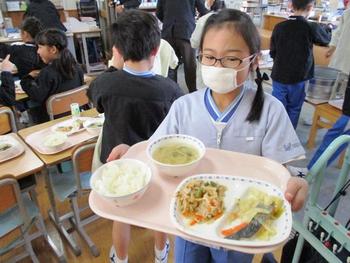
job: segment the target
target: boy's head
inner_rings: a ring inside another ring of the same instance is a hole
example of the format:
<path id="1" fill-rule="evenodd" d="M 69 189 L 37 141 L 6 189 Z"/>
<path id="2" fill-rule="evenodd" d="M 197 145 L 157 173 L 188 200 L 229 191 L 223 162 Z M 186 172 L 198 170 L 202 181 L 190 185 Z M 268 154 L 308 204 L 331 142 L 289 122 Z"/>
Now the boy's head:
<path id="1" fill-rule="evenodd" d="M 314 0 L 292 0 L 292 7 L 294 11 L 305 11 L 310 12 L 312 9 L 314 2 Z"/>
<path id="2" fill-rule="evenodd" d="M 27 17 L 22 23 L 20 27 L 21 31 L 21 36 L 24 42 L 34 42 L 34 40 L 36 36 L 39 32 L 43 30 L 43 26 L 42 24 L 37 18 L 33 17 Z"/>
<path id="3" fill-rule="evenodd" d="M 160 42 L 161 37 L 157 19 L 149 13 L 137 10 L 130 10 L 122 13 L 118 16 L 115 23 L 113 23 L 111 29 L 113 46 L 123 58 L 125 61 L 129 60 L 137 62 L 151 57 L 156 55 Z"/>

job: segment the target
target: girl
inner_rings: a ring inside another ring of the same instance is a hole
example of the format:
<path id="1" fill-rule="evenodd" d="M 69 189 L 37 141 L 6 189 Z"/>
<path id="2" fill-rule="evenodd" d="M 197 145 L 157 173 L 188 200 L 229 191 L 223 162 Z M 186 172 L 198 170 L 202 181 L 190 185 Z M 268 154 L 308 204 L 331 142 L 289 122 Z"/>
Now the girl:
<path id="1" fill-rule="evenodd" d="M 4 58 L 8 55 L 10 55 L 10 61 L 15 64 L 18 70 L 18 76 L 20 79 L 27 75 L 30 71 L 42 68 L 44 65 L 40 59 L 37 53 L 37 48 L 34 41 L 36 36 L 39 32 L 43 30 L 42 25 L 39 20 L 33 17 L 29 17 L 25 19 L 21 25 L 21 37 L 24 44 L 18 44 L 8 45 L 0 42 L 0 58 Z"/>
<path id="2" fill-rule="evenodd" d="M 21 84 L 22 88 L 28 95 L 34 105 L 30 110 L 31 115 L 34 123 L 39 123 L 47 121 L 49 119 L 46 109 L 45 103 L 49 96 L 59 93 L 81 86 L 83 83 L 83 72 L 68 49 L 67 48 L 67 39 L 65 34 L 63 31 L 55 29 L 49 29 L 39 33 L 36 39 L 36 42 L 38 46 L 38 53 L 44 63 L 49 65 L 39 72 L 35 71 L 30 72 L 27 76 L 22 79 Z"/>
<path id="3" fill-rule="evenodd" d="M 234 9 L 225 9 L 209 18 L 203 30 L 203 34 L 200 43 L 200 51 L 199 60 L 201 64 L 202 78 L 207 88 L 184 96 L 176 100 L 172 106 L 167 116 L 152 137 L 151 140 L 166 134 L 180 133 L 194 136 L 201 140 L 206 146 L 267 157 L 284 164 L 289 161 L 304 155 L 304 151 L 282 104 L 272 96 L 264 93 L 262 89 L 262 78 L 257 67 L 260 50 L 260 38 L 256 28 L 247 14 Z M 254 256 L 233 251 L 219 250 L 192 243 L 181 238 L 176 238 L 175 249 L 176 262 L 203 262 L 250 262 Z M 307 194 L 307 183 L 302 179 L 293 177 L 288 182 L 285 197 L 291 202 L 293 210 L 299 210 L 302 206 Z M 124 145 L 119 145 L 110 153 L 109 160 L 116 159 L 123 155 L 128 147 Z M 257 89 L 249 79 L 249 76 L 255 69 L 257 74 Z"/>

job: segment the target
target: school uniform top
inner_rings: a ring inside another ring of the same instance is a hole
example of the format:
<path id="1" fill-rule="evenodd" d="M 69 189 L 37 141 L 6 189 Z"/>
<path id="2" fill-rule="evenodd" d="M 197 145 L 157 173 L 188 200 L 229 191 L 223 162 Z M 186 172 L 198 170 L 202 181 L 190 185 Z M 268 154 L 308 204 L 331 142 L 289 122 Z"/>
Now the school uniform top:
<path id="1" fill-rule="evenodd" d="M 313 43 L 314 44 L 327 46 L 330 40 L 330 34 L 317 23 L 309 22 L 302 16 L 290 16 L 288 20 L 282 22 L 276 25 L 272 34 L 270 46 L 270 54 L 274 61 L 271 78 L 276 81 L 285 84 L 293 84 L 313 78 L 314 72 Z"/>
<path id="2" fill-rule="evenodd" d="M 196 8 L 201 15 L 205 15 L 208 11 L 205 7 L 202 0 L 183 0 L 179 1 L 173 0 L 158 0 L 157 4 L 157 8 L 156 15 L 163 24 L 162 29 L 162 38 L 167 39 L 171 38 L 175 38 L 189 40 L 193 31 L 195 27 L 195 22 Z"/>
<path id="3" fill-rule="evenodd" d="M 10 53 L 10 61 L 15 64 L 18 70 L 18 77 L 21 78 L 23 77 L 33 70 L 44 68 L 44 64 L 41 60 L 37 53 L 37 46 L 33 43 L 17 44 L 9 45 L 0 43 L 0 58 L 5 58 Z"/>
<path id="4" fill-rule="evenodd" d="M 43 68 L 40 72 L 37 78 L 35 79 L 29 75 L 25 76 L 21 81 L 22 89 L 26 92 L 29 97 L 31 101 L 36 103 L 41 112 L 45 113 L 45 118 L 39 121 L 42 122 L 48 119 L 46 108 L 46 100 L 52 95 L 73 89 L 83 85 L 83 72 L 80 66 L 77 63 L 74 68 L 74 74 L 72 79 L 66 79 L 62 76 L 60 72 L 56 70 L 52 63 Z"/>
<path id="5" fill-rule="evenodd" d="M 2 73 L 1 71 L 1 76 L 0 95 L 0 107 L 1 105 L 6 106 L 13 106 L 15 103 L 15 86 L 13 78 L 11 73 L 3 71 Z"/>
<path id="6" fill-rule="evenodd" d="M 262 156 L 284 163 L 301 156 L 305 154 L 304 150 L 297 136 L 285 110 L 280 102 L 269 94 L 265 94 L 265 99 L 260 120 L 252 123 L 246 121 L 256 90 L 247 83 L 242 93 L 240 98 L 233 103 L 228 111 L 223 113 L 219 122 L 213 120 L 213 111 L 217 111 L 212 99 L 209 99 L 211 106 L 209 108 L 207 98 L 211 97 L 209 89 L 202 89 L 190 94 L 183 96 L 174 102 L 167 116 L 151 138 L 152 140 L 166 134 L 185 134 L 193 136 L 199 139 L 208 147 L 216 148 L 250 154 Z"/>
<path id="7" fill-rule="evenodd" d="M 54 28 L 59 29 L 63 31 L 67 31 L 67 30 L 60 20 L 60 16 L 58 11 L 55 6 L 51 1 L 47 0 L 30 0 L 30 2 L 25 13 L 24 14 L 24 18 L 32 16 L 35 17 L 40 20 L 43 25 L 45 29 L 50 28 Z"/>
<path id="8" fill-rule="evenodd" d="M 101 153 L 100 158 L 101 162 L 105 163 L 107 158 L 114 147 L 123 143 L 131 145 L 149 138 L 157 128 L 168 112 L 173 101 L 184 94 L 176 83 L 169 79 L 149 73 L 142 75 L 136 75 L 125 70 L 117 70 L 111 67 L 108 71 L 100 75 L 91 84 L 88 91 L 88 96 L 93 102 L 98 111 L 105 114 L 105 120 L 103 128 Z"/>
<path id="9" fill-rule="evenodd" d="M 333 32 L 331 41 L 329 45 L 337 47 L 330 60 L 329 67 L 335 68 L 347 74 L 350 73 L 350 30 L 350 7 L 344 11 L 337 29 Z"/>

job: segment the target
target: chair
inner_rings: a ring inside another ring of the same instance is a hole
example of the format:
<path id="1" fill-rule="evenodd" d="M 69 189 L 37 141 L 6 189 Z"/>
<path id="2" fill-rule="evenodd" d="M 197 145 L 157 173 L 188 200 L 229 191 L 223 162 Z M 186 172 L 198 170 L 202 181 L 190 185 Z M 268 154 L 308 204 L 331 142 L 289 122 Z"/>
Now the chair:
<path id="1" fill-rule="evenodd" d="M 55 116 L 70 112 L 70 104 L 74 103 L 78 103 L 80 107 L 85 105 L 89 105 L 89 100 L 86 94 L 88 87 L 87 85 L 84 85 L 77 88 L 64 92 L 56 94 L 53 95 L 48 98 L 46 102 L 46 106 L 48 114 L 51 120 L 55 119 Z"/>
<path id="2" fill-rule="evenodd" d="M 39 262 L 39 261 L 32 248 L 31 241 L 43 235 L 47 242 L 53 245 L 51 238 L 49 237 L 45 227 L 44 222 L 37 204 L 35 191 L 21 193 L 17 180 L 16 180 L 10 176 L 4 176 L 5 179 L 0 179 L 0 238 L 10 239 L 13 235 L 9 236 L 7 235 L 10 233 L 18 234 L 14 230 L 19 229 L 20 233 L 13 239 L 4 246 L 0 246 L 0 256 L 6 254 L 16 247 L 23 246 L 25 247 L 25 251 L 19 254 L 18 253 L 10 260 L 15 262 L 29 256 L 34 263 Z M 59 258 L 60 262 L 66 262 L 65 256 L 61 255 Z M 58 257 L 59 254 L 57 248 L 53 247 L 54 251 Z M 34 232 L 30 231 L 35 224 L 37 231 Z"/>
<path id="3" fill-rule="evenodd" d="M 0 110 L 0 135 L 1 135 L 12 132 L 17 132 L 17 127 L 14 114 L 12 110 L 8 107 L 1 107 Z"/>
<path id="4" fill-rule="evenodd" d="M 80 214 L 90 206 L 80 208 L 78 204 L 78 199 L 89 192 L 91 190 L 89 183 L 91 175 L 91 168 L 95 145 L 95 142 L 86 142 L 76 147 L 73 151 L 72 155 L 73 169 L 74 171 L 60 174 L 49 174 L 54 195 L 61 203 L 66 200 L 70 201 L 71 211 L 63 215 L 59 216 L 57 211 L 52 210 L 48 214 L 60 232 L 66 238 L 76 255 L 80 255 L 81 251 L 80 248 L 69 234 L 70 229 L 66 228 L 64 223 L 68 221 L 84 240 L 88 245 L 92 254 L 96 257 L 99 256 L 99 251 L 85 231 L 84 226 L 99 218 L 98 216 L 94 214 L 83 219 L 81 218 Z"/>
<path id="5" fill-rule="evenodd" d="M 350 179 L 348 179 L 350 170 L 350 151 L 348 146 L 345 156 L 345 159 L 337 180 L 335 186 L 332 196 L 333 199 L 326 208 L 321 207 L 318 203 L 321 187 L 326 174 L 326 170 L 328 161 L 338 149 L 344 145 L 350 143 L 350 136 L 344 135 L 334 140 L 324 152 L 313 166 L 306 177 L 311 186 L 310 193 L 305 210 L 303 221 L 301 222 L 294 217 L 293 224 L 293 228 L 301 234 L 299 235 L 292 263 L 301 262 L 300 258 L 303 248 L 305 239 L 327 262 L 349 262 L 350 256 L 349 226 L 344 226 L 334 218 L 341 197 L 350 185 Z"/>

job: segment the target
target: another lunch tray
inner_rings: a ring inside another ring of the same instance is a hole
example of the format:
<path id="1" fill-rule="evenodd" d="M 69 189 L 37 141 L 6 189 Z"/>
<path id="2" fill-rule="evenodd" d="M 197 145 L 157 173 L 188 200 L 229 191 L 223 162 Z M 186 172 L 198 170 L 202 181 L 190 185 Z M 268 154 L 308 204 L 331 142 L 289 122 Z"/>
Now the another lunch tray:
<path id="1" fill-rule="evenodd" d="M 11 150 L 7 156 L 1 159 L 0 158 L 0 163 L 2 163 L 6 161 L 10 160 L 20 155 L 24 152 L 25 149 L 24 149 L 23 145 L 14 138 L 12 136 L 6 135 L 2 135 L 4 136 L 0 136 L 1 138 L 5 139 L 11 142 L 15 145 Z"/>
<path id="2" fill-rule="evenodd" d="M 248 253 L 264 253 L 273 251 L 279 248 L 281 244 L 263 247 L 250 247 L 224 244 L 216 242 L 208 242 L 207 240 L 191 236 L 183 232 L 178 230 L 172 222 L 169 211 L 172 197 L 177 187 L 184 178 L 182 177 L 174 178 L 158 173 L 146 155 L 146 149 L 148 141 L 136 144 L 130 148 L 124 158 L 132 158 L 137 159 L 149 164 L 152 169 L 152 179 L 149 188 L 141 199 L 136 203 L 126 207 L 116 207 L 114 203 L 103 198 L 93 191 L 90 193 L 89 202 L 91 209 L 100 216 L 108 219 L 126 223 L 182 237 L 195 242 L 209 245 L 213 247 L 221 247 Z M 286 189 L 287 182 L 290 176 L 288 171 L 280 164 L 272 160 L 263 157 L 209 148 L 207 148 L 205 155 L 196 169 L 192 174 L 220 174 L 233 175 L 252 178 L 266 181 L 278 187 L 283 191 Z"/>
<path id="3" fill-rule="evenodd" d="M 86 130 L 69 135 L 67 140 L 65 144 L 59 147 L 51 148 L 47 147 L 43 145 L 43 138 L 44 138 L 50 134 L 54 133 L 53 132 L 51 127 L 42 130 L 29 135 L 24 141 L 41 154 L 48 155 L 50 155 L 58 153 L 68 149 L 83 142 L 96 137 L 96 135 L 93 135 L 87 132 Z"/>

